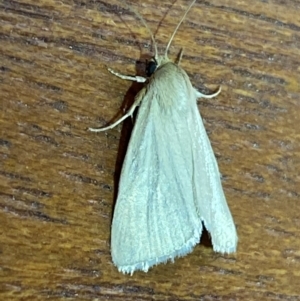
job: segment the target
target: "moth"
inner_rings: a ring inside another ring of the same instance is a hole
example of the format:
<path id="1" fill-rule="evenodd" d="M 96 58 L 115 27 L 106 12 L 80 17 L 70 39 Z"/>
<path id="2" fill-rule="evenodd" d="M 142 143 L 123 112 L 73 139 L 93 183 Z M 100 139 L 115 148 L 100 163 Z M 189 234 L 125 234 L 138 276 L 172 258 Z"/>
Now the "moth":
<path id="1" fill-rule="evenodd" d="M 156 52 L 148 67 L 147 77 L 122 75 L 110 69 L 111 73 L 123 79 L 146 83 L 143 89 L 138 93 L 132 106 L 124 116 L 111 125 L 99 129 L 89 128 L 90 131 L 97 132 L 104 131 L 112 128 L 134 113 L 135 109 L 139 106 L 138 112 L 123 165 L 120 179 L 117 199 L 113 217 L 111 232 L 111 252 L 113 262 L 121 272 L 133 274 L 137 269 L 147 272 L 150 267 L 187 254 L 199 243 L 203 228 L 203 224 L 210 234 L 214 252 L 231 253 L 236 251 L 238 239 L 234 222 L 226 201 L 222 187 L 217 162 L 197 107 L 197 99 L 201 97 L 210 98 L 217 96 L 220 91 L 210 95 L 204 95 L 193 87 L 187 74 L 177 63 L 173 63 L 168 57 L 168 50 L 178 29 L 196 0 L 194 0 L 187 9 L 172 35 L 163 55 L 159 55 L 154 37 L 144 20 L 136 13 L 150 34 Z"/>

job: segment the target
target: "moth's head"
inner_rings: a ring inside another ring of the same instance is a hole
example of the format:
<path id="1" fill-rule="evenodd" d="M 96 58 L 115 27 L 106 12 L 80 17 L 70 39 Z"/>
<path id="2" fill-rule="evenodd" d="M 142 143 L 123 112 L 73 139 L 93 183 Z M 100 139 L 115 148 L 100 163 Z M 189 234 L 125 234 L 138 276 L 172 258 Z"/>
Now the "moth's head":
<path id="1" fill-rule="evenodd" d="M 158 67 L 159 67 L 170 61 L 168 57 L 166 56 L 154 56 L 148 61 L 147 62 L 146 69 L 146 73 L 147 77 L 151 77 L 153 73 L 154 74 Z"/>
<path id="2" fill-rule="evenodd" d="M 155 58 L 154 57 L 152 58 L 147 62 L 146 69 L 146 73 L 147 77 L 151 77 L 152 75 L 156 70 L 158 66 L 158 64 Z"/>

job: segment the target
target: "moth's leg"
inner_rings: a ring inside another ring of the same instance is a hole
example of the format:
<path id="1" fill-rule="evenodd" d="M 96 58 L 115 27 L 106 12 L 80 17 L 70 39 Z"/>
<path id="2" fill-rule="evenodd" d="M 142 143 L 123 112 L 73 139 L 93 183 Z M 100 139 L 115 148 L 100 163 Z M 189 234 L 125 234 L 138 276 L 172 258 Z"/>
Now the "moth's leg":
<path id="1" fill-rule="evenodd" d="M 122 117 L 114 123 L 113 124 L 103 128 L 88 128 L 89 131 L 95 132 L 99 132 L 111 129 L 115 127 L 115 126 L 119 124 L 127 118 L 127 117 L 132 116 L 136 108 L 140 103 L 144 97 L 144 96 L 146 92 L 146 88 L 143 88 L 137 95 L 135 98 L 135 100 L 128 112 Z"/>
<path id="2" fill-rule="evenodd" d="M 209 98 L 207 99 L 215 97 L 221 92 L 221 87 L 219 87 L 218 91 L 212 94 L 208 95 L 203 94 L 197 90 L 196 91 L 197 94 L 196 94 L 198 98 L 202 97 L 205 98 Z"/>
<path id="3" fill-rule="evenodd" d="M 115 71 L 110 68 L 108 68 L 109 71 L 116 76 L 126 80 L 137 81 L 135 82 L 143 83 L 148 79 L 141 76 L 130 76 L 121 74 Z"/>

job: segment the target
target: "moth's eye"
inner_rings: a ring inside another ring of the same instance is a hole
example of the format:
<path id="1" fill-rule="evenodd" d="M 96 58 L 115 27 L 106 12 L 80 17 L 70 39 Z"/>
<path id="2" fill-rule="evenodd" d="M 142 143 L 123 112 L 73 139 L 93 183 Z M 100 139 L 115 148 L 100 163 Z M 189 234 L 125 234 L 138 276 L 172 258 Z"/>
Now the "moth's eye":
<path id="1" fill-rule="evenodd" d="M 148 64 L 146 70 L 146 75 L 149 77 L 154 73 L 157 67 L 157 62 L 153 60 L 151 60 Z"/>

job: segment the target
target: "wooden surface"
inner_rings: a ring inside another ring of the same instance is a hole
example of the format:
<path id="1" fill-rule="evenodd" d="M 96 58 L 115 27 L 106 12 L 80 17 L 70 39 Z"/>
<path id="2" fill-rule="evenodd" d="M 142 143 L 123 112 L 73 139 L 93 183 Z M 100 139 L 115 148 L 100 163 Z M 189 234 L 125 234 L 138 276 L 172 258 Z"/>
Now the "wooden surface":
<path id="1" fill-rule="evenodd" d="M 97 134 L 87 132 L 85 128 L 101 126 L 110 121 L 127 108 L 140 86 L 117 78 L 107 72 L 107 66 L 128 74 L 141 73 L 144 67 L 144 57 L 151 53 L 151 43 L 148 33 L 136 16 L 126 10 L 119 2 L 108 1 L 0 0 L 0 128 L 0 300 L 290 300 L 300 300 L 300 190 L 299 186 L 300 152 L 299 116 L 300 112 L 300 34 L 299 1 L 199 1 L 193 8 L 177 34 L 170 50 L 170 57 L 175 59 L 181 47 L 185 49 L 181 66 L 188 72 L 193 85 L 205 93 L 215 91 L 220 84 L 223 92 L 215 99 L 199 101 L 199 106 L 223 176 L 223 185 L 239 234 L 238 252 L 227 257 L 214 253 L 207 237 L 190 254 L 171 263 L 155 267 L 147 273 L 137 272 L 132 277 L 118 272 L 111 262 L 109 242 L 111 217 L 120 170 L 132 126 L 130 120 L 110 131 Z M 143 0 L 134 5 L 155 34 L 159 49 L 163 51 L 169 37 L 189 3 L 185 0 L 171 1 Z"/>

